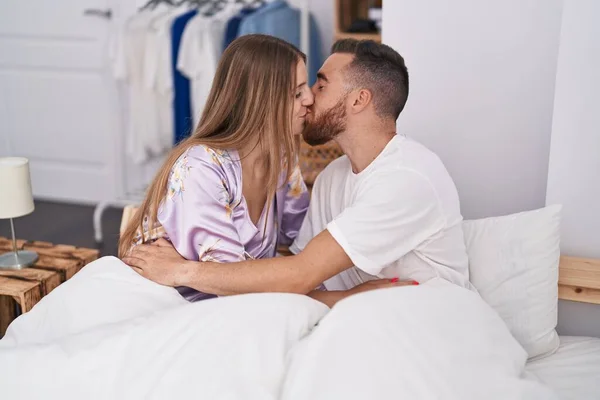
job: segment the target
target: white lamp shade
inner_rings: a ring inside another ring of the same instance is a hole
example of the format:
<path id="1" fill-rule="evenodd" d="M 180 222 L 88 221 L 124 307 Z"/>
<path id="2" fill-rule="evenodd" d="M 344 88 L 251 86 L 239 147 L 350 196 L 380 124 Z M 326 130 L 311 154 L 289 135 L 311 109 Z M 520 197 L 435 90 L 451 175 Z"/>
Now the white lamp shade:
<path id="1" fill-rule="evenodd" d="M 34 211 L 34 204 L 33 200 L 28 159 L 19 157 L 6 157 L 0 159 L 0 219 L 15 218 L 29 214 Z"/>

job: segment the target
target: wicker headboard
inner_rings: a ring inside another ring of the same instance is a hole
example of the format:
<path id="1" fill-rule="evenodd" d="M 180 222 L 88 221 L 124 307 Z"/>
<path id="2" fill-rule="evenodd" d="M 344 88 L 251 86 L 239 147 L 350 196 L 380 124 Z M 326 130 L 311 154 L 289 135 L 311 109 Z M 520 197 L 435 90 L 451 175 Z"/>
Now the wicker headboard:
<path id="1" fill-rule="evenodd" d="M 300 149 L 300 166 L 304 180 L 308 186 L 312 186 L 317 176 L 330 162 L 343 155 L 342 151 L 336 143 L 332 141 L 326 144 L 318 146 L 311 146 L 302 141 Z"/>

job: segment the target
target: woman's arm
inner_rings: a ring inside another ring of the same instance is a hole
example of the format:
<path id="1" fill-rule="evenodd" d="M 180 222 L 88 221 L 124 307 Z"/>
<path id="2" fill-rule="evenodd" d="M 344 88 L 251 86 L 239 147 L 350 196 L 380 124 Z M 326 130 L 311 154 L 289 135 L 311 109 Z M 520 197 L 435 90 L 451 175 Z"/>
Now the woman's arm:
<path id="1" fill-rule="evenodd" d="M 201 261 L 230 262 L 244 260 L 244 248 L 240 241 L 238 232 L 233 224 L 232 213 L 235 206 L 235 180 L 228 175 L 222 164 L 228 161 L 219 158 L 219 154 L 203 146 L 196 146 L 187 151 L 174 165 L 169 179 L 167 195 L 160 207 L 158 219 L 164 228 L 169 239 L 179 254 L 188 260 Z"/>
<path id="2" fill-rule="evenodd" d="M 279 244 L 289 246 L 297 236 L 305 217 L 309 205 L 310 195 L 302 176 L 299 166 L 297 166 L 284 189 L 285 193 L 283 196 L 283 204 L 277 205 L 283 208 L 282 213 L 282 218 L 279 231 Z"/>

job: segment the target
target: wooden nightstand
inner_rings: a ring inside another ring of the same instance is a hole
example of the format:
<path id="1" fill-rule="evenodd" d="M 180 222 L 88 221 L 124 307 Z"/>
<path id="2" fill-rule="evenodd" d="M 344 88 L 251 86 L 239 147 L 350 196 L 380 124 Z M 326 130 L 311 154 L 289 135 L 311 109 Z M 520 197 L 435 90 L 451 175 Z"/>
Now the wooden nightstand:
<path id="1" fill-rule="evenodd" d="M 70 278 L 87 264 L 99 258 L 99 251 L 95 249 L 82 248 L 66 245 L 56 245 L 45 242 L 29 242 L 19 239 L 17 246 L 19 250 L 31 250 L 38 253 L 39 259 L 32 267 L 21 270 L 0 270 L 0 337 L 3 336 L 8 326 L 16 316 L 15 301 L 23 313 L 30 311 L 32 307 L 55 288 Z M 0 254 L 12 251 L 12 244 L 10 240 L 0 237 Z"/>
<path id="2" fill-rule="evenodd" d="M 562 256 L 560 261 L 559 274 L 559 299 L 596 304 L 600 304 L 600 259 L 589 259 Z"/>

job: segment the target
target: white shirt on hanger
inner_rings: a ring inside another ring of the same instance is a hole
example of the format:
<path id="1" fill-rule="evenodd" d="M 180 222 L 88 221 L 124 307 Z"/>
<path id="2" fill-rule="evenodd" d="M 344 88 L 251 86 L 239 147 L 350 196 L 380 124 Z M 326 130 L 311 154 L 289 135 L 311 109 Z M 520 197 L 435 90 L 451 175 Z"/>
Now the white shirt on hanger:
<path id="1" fill-rule="evenodd" d="M 221 53 L 226 24 L 232 17 L 238 13 L 242 6 L 238 4 L 228 4 L 223 10 L 212 16 L 205 16 L 200 13 L 187 24 L 182 36 L 177 64 L 177 69 L 191 81 L 192 109 L 193 124 L 196 128 L 208 97 Z"/>
<path id="2" fill-rule="evenodd" d="M 163 152 L 173 147 L 174 142 L 173 99 L 174 101 L 173 86 L 172 53 L 171 26 L 174 20 L 190 9 L 186 7 L 176 7 L 154 18 L 149 25 L 146 46 L 145 74 L 144 79 L 145 83 L 155 94 L 157 101 L 158 109 L 159 135 L 157 143 L 160 147 L 160 151 Z"/>
<path id="3" fill-rule="evenodd" d="M 143 62 L 146 58 L 147 26 L 155 14 L 151 11 L 142 11 L 128 20 L 114 40 L 113 63 L 113 71 L 116 79 L 126 81 L 128 88 L 128 113 L 126 145 L 126 153 L 137 163 L 142 163 L 148 160 L 150 151 L 158 149 L 156 143 L 159 136 L 159 129 L 158 110 L 154 94 L 144 83 L 144 77 L 145 71 Z"/>

